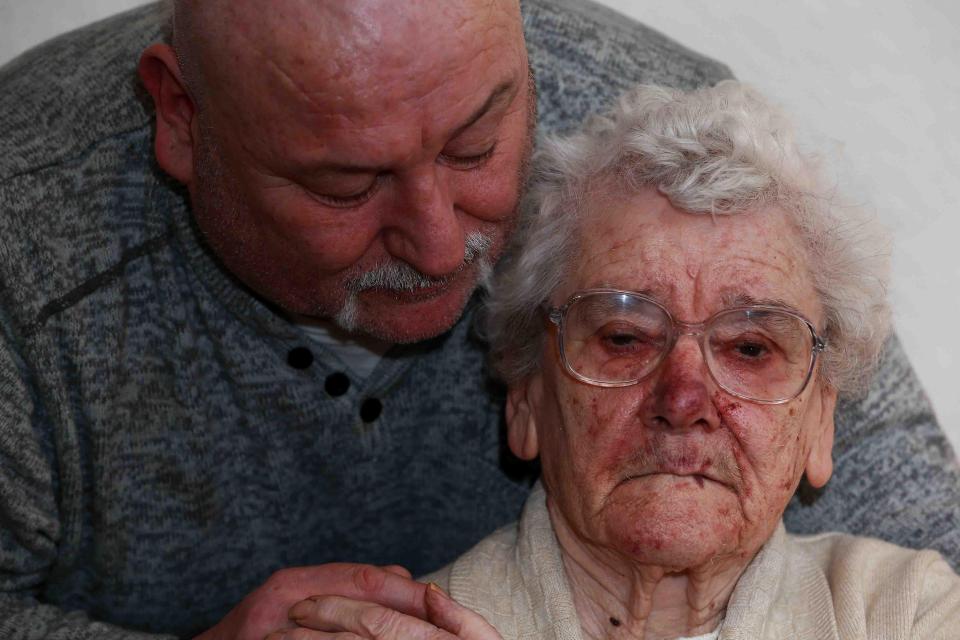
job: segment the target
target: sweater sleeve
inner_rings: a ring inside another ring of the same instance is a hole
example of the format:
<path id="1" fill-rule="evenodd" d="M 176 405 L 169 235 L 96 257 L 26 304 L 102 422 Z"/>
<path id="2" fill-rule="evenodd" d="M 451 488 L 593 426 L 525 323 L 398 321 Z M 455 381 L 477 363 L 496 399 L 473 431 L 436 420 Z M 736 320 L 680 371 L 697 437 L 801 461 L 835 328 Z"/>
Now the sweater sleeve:
<path id="1" fill-rule="evenodd" d="M 48 576 L 58 565 L 64 529 L 59 512 L 55 437 L 51 419 L 44 413 L 38 390 L 32 382 L 28 366 L 15 349 L 10 325 L 0 314 L 0 637 L 9 640 L 69 639 L 74 640 L 127 640 L 168 637 L 144 634 L 93 621 L 80 611 L 68 612 L 43 602 L 44 586 Z"/>

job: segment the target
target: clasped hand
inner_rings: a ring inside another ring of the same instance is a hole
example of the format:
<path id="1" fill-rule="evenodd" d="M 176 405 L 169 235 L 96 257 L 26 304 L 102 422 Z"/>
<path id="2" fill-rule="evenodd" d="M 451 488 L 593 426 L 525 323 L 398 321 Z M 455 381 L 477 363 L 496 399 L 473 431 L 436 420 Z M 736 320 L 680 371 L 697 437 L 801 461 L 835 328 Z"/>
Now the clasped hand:
<path id="1" fill-rule="evenodd" d="M 413 640 L 502 640 L 498 632 L 478 614 L 458 604 L 436 586 L 415 582 L 407 570 L 396 566 L 382 567 L 354 564 L 329 564 L 313 567 L 285 569 L 274 574 L 260 587 L 249 595 L 220 622 L 194 640 L 319 640 L 324 639 Z"/>

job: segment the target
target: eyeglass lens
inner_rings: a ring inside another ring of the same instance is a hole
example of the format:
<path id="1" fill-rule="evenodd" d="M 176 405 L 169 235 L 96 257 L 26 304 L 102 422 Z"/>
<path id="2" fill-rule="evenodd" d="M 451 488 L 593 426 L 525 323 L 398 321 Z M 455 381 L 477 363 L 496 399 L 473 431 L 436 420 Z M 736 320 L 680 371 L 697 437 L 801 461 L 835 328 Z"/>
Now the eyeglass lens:
<path id="1" fill-rule="evenodd" d="M 718 313 L 708 321 L 701 343 L 708 368 L 718 384 L 734 394 L 762 401 L 776 402 L 794 397 L 805 385 L 811 369 L 814 343 L 810 328 L 804 321 L 790 313 L 767 309 L 736 309 Z M 577 374 L 594 382 L 612 384 L 638 381 L 653 372 L 673 345 L 674 323 L 664 309 L 642 297 L 621 293 L 594 293 L 577 299 L 567 309 L 563 330 L 563 351 L 566 364 Z"/>

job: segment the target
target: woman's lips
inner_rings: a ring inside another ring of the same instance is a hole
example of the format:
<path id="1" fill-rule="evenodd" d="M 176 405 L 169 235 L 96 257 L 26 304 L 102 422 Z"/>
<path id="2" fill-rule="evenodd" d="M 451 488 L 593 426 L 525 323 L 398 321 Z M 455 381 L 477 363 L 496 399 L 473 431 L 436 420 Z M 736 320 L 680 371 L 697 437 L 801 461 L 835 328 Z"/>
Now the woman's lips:
<path id="1" fill-rule="evenodd" d="M 692 479 L 699 486 L 704 487 L 707 480 L 733 490 L 736 485 L 735 479 L 730 477 L 730 474 L 724 472 L 726 465 L 719 466 L 714 463 L 712 458 L 696 459 L 684 458 L 673 463 L 662 459 L 655 464 L 648 464 L 638 468 L 634 467 L 624 478 L 624 482 L 658 475 Z"/>
<path id="2" fill-rule="evenodd" d="M 739 468 L 732 453 L 725 452 L 723 446 L 707 446 L 711 443 L 685 438 L 664 439 L 648 441 L 644 447 L 633 454 L 623 467 L 623 481 L 655 475 L 667 475 L 679 477 L 689 477 L 702 486 L 705 481 L 710 481 L 734 490 L 740 485 L 741 477 Z"/>
<path id="3" fill-rule="evenodd" d="M 726 484 L 712 474 L 692 471 L 682 471 L 666 469 L 656 469 L 637 474 L 632 474 L 624 480 L 629 480 L 659 475 L 667 475 L 679 477 L 683 477 L 698 478 L 702 480 L 708 480 L 722 484 Z"/>
<path id="4" fill-rule="evenodd" d="M 704 487 L 707 481 L 726 486 L 726 484 L 709 475 L 697 473 L 676 473 L 668 471 L 653 471 L 648 473 L 629 477 L 627 480 L 633 480 L 645 478 L 649 478 L 655 476 L 672 476 L 678 478 L 690 478 L 700 487 Z"/>

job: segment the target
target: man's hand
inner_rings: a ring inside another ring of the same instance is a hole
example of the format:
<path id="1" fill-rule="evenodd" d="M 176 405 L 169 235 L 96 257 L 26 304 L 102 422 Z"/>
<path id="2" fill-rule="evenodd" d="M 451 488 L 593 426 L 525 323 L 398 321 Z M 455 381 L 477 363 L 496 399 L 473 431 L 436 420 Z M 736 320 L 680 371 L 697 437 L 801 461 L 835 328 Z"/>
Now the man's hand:
<path id="1" fill-rule="evenodd" d="M 503 640 L 498 632 L 478 614 L 458 604 L 435 585 L 413 583 L 416 587 L 417 597 L 405 607 L 394 607 L 337 596 L 315 596 L 298 603 L 289 612 L 290 618 L 300 625 L 299 629 L 279 631 L 268 636 L 268 640 L 319 640 L 331 638 L 381 640 Z"/>
<path id="2" fill-rule="evenodd" d="M 368 565 L 348 564 L 329 564 L 313 567 L 285 569 L 274 574 L 261 586 L 249 595 L 214 627 L 197 637 L 196 640 L 262 640 L 270 633 L 289 629 L 290 638 L 307 637 L 298 635 L 296 622 L 287 615 L 291 607 L 307 598 L 323 596 L 379 607 L 382 611 L 397 611 L 426 620 L 428 613 L 425 598 L 427 586 L 414 581 L 405 569 L 395 566 L 380 568 Z M 390 638 L 394 636 L 362 636 Z M 328 637 L 324 634 L 312 637 Z"/>

